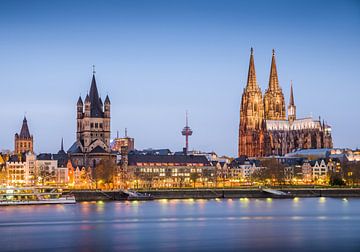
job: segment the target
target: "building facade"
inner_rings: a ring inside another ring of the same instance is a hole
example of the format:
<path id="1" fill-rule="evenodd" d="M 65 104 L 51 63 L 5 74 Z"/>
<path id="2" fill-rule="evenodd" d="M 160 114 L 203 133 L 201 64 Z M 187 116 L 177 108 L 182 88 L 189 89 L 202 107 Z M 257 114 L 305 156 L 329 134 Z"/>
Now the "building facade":
<path id="1" fill-rule="evenodd" d="M 15 143 L 14 145 L 15 153 L 22 153 L 29 152 L 27 151 L 33 152 L 33 137 L 30 133 L 28 126 L 26 117 L 24 117 L 22 126 L 19 135 L 17 132 L 15 135 Z"/>
<path id="2" fill-rule="evenodd" d="M 127 129 L 125 129 L 125 136 L 123 137 L 119 137 L 117 134 L 117 136 L 111 143 L 111 150 L 117 152 L 122 153 L 120 152 L 125 151 L 127 154 L 130 150 L 131 151 L 135 150 L 135 140 L 127 135 Z"/>
<path id="3" fill-rule="evenodd" d="M 205 156 L 181 155 L 152 155 L 134 154 L 130 153 L 128 156 L 128 171 L 131 173 L 129 177 L 132 182 L 132 188 L 145 188 L 176 187 L 214 186 L 216 182 L 216 167 L 209 162 Z"/>
<path id="4" fill-rule="evenodd" d="M 230 175 L 229 177 L 233 179 L 250 180 L 253 173 L 261 169 L 263 169 L 264 168 L 260 166 L 260 162 L 257 160 L 251 160 L 245 157 L 246 156 L 242 156 L 240 157 L 235 159 L 230 163 L 230 167 L 229 172 L 230 170 Z"/>
<path id="5" fill-rule="evenodd" d="M 282 156 L 296 149 L 307 149 L 332 148 L 332 144 L 331 127 L 323 121 L 314 119 L 311 117 L 298 119 L 296 116 L 296 108 L 294 100 L 293 88 L 291 83 L 291 88 L 290 99 L 286 119 L 285 102 L 283 93 L 279 83 L 276 65 L 275 54 L 273 50 L 270 74 L 269 84 L 264 96 L 264 98 L 256 79 L 253 49 L 251 49 L 249 68 L 247 82 L 246 86 L 243 91 L 240 110 L 240 117 L 238 147 L 238 156 L 261 157 L 275 155 Z"/>
<path id="6" fill-rule="evenodd" d="M 76 142 L 69 148 L 68 153 L 73 163 L 77 166 L 90 166 L 94 168 L 102 159 L 113 158 L 115 163 L 115 156 L 111 154 L 110 143 L 110 109 L 111 105 L 109 97 L 106 96 L 104 103 L 99 95 L 95 77 L 95 70 L 93 73 L 89 95 L 87 93 L 84 103 L 80 96 L 77 103 L 77 123 Z"/>

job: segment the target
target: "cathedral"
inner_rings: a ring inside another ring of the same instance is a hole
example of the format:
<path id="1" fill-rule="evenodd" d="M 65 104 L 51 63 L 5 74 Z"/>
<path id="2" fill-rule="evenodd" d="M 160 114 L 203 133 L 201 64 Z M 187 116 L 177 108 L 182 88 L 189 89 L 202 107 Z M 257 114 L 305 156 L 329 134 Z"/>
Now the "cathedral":
<path id="1" fill-rule="evenodd" d="M 93 71 L 92 81 L 91 82 L 90 91 L 86 96 L 84 102 L 80 96 L 77 102 L 77 130 L 75 143 L 71 146 L 68 152 L 74 165 L 78 166 L 95 167 L 103 159 L 112 158 L 110 159 L 115 159 L 115 155 L 112 154 L 110 147 L 110 108 L 111 104 L 108 96 L 106 96 L 104 103 L 99 95 L 95 77 L 95 71 Z"/>
<path id="2" fill-rule="evenodd" d="M 297 119 L 292 83 L 291 84 L 290 100 L 287 109 L 287 117 L 286 119 L 285 101 L 283 93 L 279 83 L 276 65 L 275 54 L 273 49 L 268 88 L 263 95 L 256 78 L 253 50 L 251 47 L 251 51 L 247 82 L 246 86 L 243 91 L 240 109 L 240 123 L 239 128 L 238 151 L 238 156 L 259 157 L 270 156 L 274 155 L 281 156 L 298 149 L 332 148 L 332 144 L 331 127 L 320 120 L 316 120 L 311 117 Z"/>

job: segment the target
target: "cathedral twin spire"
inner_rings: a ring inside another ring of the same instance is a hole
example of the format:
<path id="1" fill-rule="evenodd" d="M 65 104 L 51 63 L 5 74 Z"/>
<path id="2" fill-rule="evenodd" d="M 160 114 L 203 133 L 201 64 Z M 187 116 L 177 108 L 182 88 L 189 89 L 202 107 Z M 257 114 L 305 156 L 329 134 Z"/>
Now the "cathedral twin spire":
<path id="1" fill-rule="evenodd" d="M 275 54 L 275 50 L 273 48 L 272 53 L 272 57 L 270 71 L 269 82 L 268 87 L 265 92 L 263 100 L 264 106 L 264 112 L 266 120 L 286 120 L 285 99 L 281 88 L 279 83 L 276 64 Z M 246 91 L 259 91 L 260 89 L 257 83 L 256 76 L 254 61 L 254 55 L 253 48 L 251 48 L 251 51 L 249 67 L 247 83 L 246 87 Z M 290 101 L 294 101 L 292 93 Z"/>
<path id="2" fill-rule="evenodd" d="M 253 48 L 251 48 L 251 52 L 249 65 L 248 76 L 247 82 L 246 89 L 250 91 L 251 90 L 258 90 L 259 88 L 258 84 L 257 84 L 255 68 L 253 52 Z"/>
<path id="3" fill-rule="evenodd" d="M 273 91 L 281 89 L 280 88 L 278 78 L 277 70 L 276 65 L 275 55 L 275 51 L 273 48 L 272 53 L 272 59 L 270 72 L 269 85 L 268 89 Z"/>
<path id="4" fill-rule="evenodd" d="M 276 64 L 275 53 L 273 49 L 268 87 L 263 95 L 256 79 L 253 50 L 251 47 L 250 63 L 246 87 L 242 95 L 240 111 L 240 118 L 238 144 L 238 156 L 259 157 L 274 155 L 282 155 L 298 148 L 324 148 L 324 146 L 332 146 L 331 134 L 326 132 L 324 123 L 321 130 L 310 128 L 310 132 L 305 133 L 297 127 L 291 127 L 296 120 L 296 108 L 294 100 L 293 87 L 291 82 L 290 96 L 288 108 L 288 121 L 286 121 L 285 99 L 279 83 Z M 308 138 L 315 139 L 316 136 L 316 141 L 307 141 Z M 285 130 L 290 133 L 282 134 Z"/>

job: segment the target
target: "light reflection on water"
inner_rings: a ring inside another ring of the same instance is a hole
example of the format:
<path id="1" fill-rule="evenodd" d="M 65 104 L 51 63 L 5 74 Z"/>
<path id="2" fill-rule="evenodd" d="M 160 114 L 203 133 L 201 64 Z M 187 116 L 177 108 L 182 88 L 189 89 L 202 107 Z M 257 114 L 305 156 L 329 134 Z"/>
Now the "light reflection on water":
<path id="1" fill-rule="evenodd" d="M 322 198 L 266 199 L 228 199 L 198 200 L 194 199 L 178 200 L 170 200 L 111 202 L 84 202 L 73 205 L 57 205 L 6 207 L 0 207 L 1 251 L 16 251 L 20 250 L 49 251 L 78 250 L 85 251 L 102 250 L 106 251 L 117 250 L 164 250 L 189 250 L 218 251 L 243 249 L 256 251 L 260 250 L 325 251 L 335 251 L 341 249 L 345 251 L 360 251 L 359 235 L 360 231 L 360 199 L 339 199 Z"/>

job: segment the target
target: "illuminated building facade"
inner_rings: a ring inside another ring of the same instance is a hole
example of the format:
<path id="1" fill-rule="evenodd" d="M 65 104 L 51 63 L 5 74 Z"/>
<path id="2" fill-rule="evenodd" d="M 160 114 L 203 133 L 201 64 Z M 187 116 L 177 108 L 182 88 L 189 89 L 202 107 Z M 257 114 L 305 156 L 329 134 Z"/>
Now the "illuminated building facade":
<path id="1" fill-rule="evenodd" d="M 135 181 L 134 188 L 167 187 L 190 187 L 201 184 L 203 186 L 214 186 L 216 178 L 216 167 L 211 164 L 205 156 L 179 155 L 154 155 L 128 154 L 128 170 L 132 172 L 132 180 Z"/>
<path id="2" fill-rule="evenodd" d="M 135 149 L 135 143 L 134 138 L 129 137 L 127 134 L 127 130 L 125 128 L 125 137 L 122 137 L 122 138 L 118 136 L 111 142 L 111 150 L 114 151 L 121 153 L 125 150 L 123 150 L 125 147 L 126 153 Z"/>
<path id="3" fill-rule="evenodd" d="M 243 91 L 240 110 L 240 117 L 238 147 L 238 156 L 260 157 L 273 155 L 282 156 L 296 149 L 309 149 L 332 148 L 331 127 L 320 120 L 317 120 L 310 117 L 298 119 L 296 115 L 296 108 L 294 100 L 293 89 L 291 84 L 290 101 L 288 107 L 288 116 L 286 120 L 284 95 L 279 84 L 276 66 L 275 53 L 273 50 L 270 74 L 269 84 L 264 96 L 264 98 L 256 79 L 253 49 L 251 49 L 249 68 L 247 82 L 246 86 Z"/>

